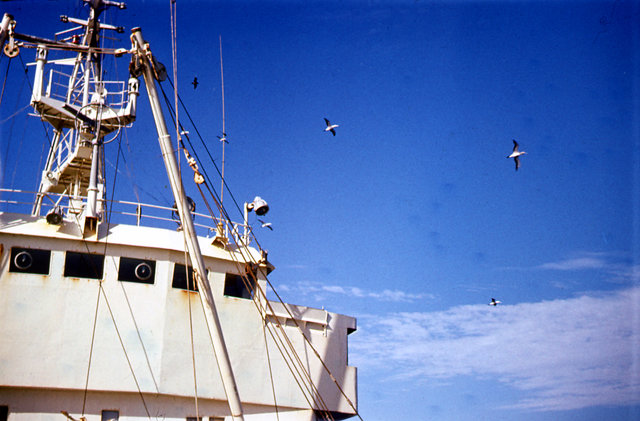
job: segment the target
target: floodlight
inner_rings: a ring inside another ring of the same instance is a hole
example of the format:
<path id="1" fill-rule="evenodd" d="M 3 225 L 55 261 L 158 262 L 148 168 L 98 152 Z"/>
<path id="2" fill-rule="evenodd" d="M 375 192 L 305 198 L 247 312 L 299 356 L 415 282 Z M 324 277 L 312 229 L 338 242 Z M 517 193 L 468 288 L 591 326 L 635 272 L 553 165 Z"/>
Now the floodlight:
<path id="1" fill-rule="evenodd" d="M 62 209 L 58 206 L 56 206 L 47 213 L 46 218 L 47 223 L 48 223 L 52 225 L 61 225 L 63 220 L 63 213 Z"/>
<path id="2" fill-rule="evenodd" d="M 258 196 L 256 196 L 253 201 L 253 202 L 247 204 L 246 206 L 249 211 L 253 211 L 259 216 L 265 215 L 269 210 L 269 206 L 268 206 L 267 202 Z"/>

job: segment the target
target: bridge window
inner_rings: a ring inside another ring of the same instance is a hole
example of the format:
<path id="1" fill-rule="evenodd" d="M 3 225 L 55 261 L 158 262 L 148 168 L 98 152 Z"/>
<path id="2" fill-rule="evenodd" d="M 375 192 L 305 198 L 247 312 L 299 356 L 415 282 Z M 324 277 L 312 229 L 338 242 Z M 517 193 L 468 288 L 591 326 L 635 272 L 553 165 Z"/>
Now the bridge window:
<path id="1" fill-rule="evenodd" d="M 47 275 L 49 271 L 51 254 L 51 250 L 45 250 L 11 247 L 11 260 L 9 270 L 11 272 L 29 273 Z"/>
<path id="2" fill-rule="evenodd" d="M 123 281 L 150 284 L 154 284 L 156 262 L 152 260 L 137 259 L 125 257 L 121 257 L 120 260 L 118 274 L 118 280 Z"/>
<path id="3" fill-rule="evenodd" d="M 226 273 L 225 278 L 224 295 L 233 297 L 249 299 L 253 298 L 253 292 L 255 289 L 255 282 L 253 277 L 249 275 L 245 277 L 236 274 Z"/>
<path id="4" fill-rule="evenodd" d="M 115 410 L 102 410 L 102 412 L 101 421 L 118 421 L 119 419 L 119 411 Z"/>
<path id="5" fill-rule="evenodd" d="M 188 274 L 188 280 L 186 275 L 185 265 L 175 264 L 172 283 L 172 287 L 191 291 L 198 291 L 197 284 L 194 275 L 193 267 L 189 267 Z M 187 283 L 188 281 L 189 288 L 187 288 Z"/>
<path id="6" fill-rule="evenodd" d="M 66 255 L 64 271 L 64 276 L 69 277 L 73 277 L 97 279 L 102 279 L 104 267 L 104 255 L 73 252 L 68 251 Z"/>

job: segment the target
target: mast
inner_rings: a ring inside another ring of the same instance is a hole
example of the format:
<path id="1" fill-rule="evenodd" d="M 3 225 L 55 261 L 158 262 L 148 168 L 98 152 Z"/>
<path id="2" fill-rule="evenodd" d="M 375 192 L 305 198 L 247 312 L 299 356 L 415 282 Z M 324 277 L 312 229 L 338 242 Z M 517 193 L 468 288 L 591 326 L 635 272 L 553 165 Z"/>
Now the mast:
<path id="1" fill-rule="evenodd" d="M 99 17 L 102 11 L 112 6 L 124 9 L 125 4 L 106 0 L 83 0 L 91 6 L 88 20 L 83 20 L 65 16 L 60 17 L 63 22 L 77 24 L 76 28 L 60 32 L 56 36 L 81 31 L 61 40 L 52 40 L 14 32 L 15 23 L 10 15 L 5 14 L 0 27 L 0 46 L 8 41 L 8 51 L 14 56 L 20 52 L 14 40 L 21 40 L 37 45 L 35 78 L 30 103 L 42 119 L 53 127 L 54 134 L 32 211 L 33 216 L 40 215 L 44 197 L 57 194 L 54 207 L 47 215 L 47 222 L 61 225 L 63 218 L 60 202 L 64 198 L 68 198 L 68 217 L 78 220 L 83 236 L 96 235 L 99 222 L 103 219 L 104 181 L 102 174 L 105 136 L 113 132 L 117 135 L 118 131 L 135 120 L 138 89 L 138 79 L 131 78 L 125 90 L 123 82 L 103 81 L 102 62 L 104 54 L 119 55 L 115 50 L 100 49 L 101 30 L 124 32 L 123 28 L 101 23 Z M 48 61 L 49 49 L 75 53 L 76 57 Z M 44 67 L 49 64 L 57 66 L 47 74 Z M 53 82 L 58 79 L 68 78 L 68 83 Z M 62 68 L 72 66 L 70 74 Z M 126 106 L 124 99 L 126 93 L 127 97 Z"/>
<path id="2" fill-rule="evenodd" d="M 233 420 L 240 421 L 244 420 L 242 407 L 236 383 L 224 338 L 207 275 L 206 268 L 186 199 L 183 186 L 171 142 L 171 138 L 166 125 L 156 90 L 153 71 L 154 61 L 149 46 L 143 39 L 140 28 L 133 28 L 131 36 L 133 47 L 142 65 L 142 71 L 158 134 L 158 139 L 169 179 L 182 225 L 188 251 L 197 282 L 199 296 L 205 311 L 205 315 L 212 339 L 214 349 Z"/>

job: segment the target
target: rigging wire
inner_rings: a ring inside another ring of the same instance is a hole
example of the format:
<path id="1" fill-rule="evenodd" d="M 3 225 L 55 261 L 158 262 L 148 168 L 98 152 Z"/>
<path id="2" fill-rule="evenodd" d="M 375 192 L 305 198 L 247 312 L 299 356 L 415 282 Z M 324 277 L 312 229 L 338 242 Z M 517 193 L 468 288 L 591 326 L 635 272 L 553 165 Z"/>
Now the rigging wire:
<path id="1" fill-rule="evenodd" d="M 104 277 L 98 281 L 99 289 L 99 294 L 103 295 L 115 330 L 139 395 L 148 418 L 152 419 L 149 410 L 125 345 L 109 302 L 106 292 L 103 287 Z M 126 292 L 122 286 L 123 290 L 138 337 L 141 343 L 148 367 L 151 373 L 152 378 L 157 391 L 159 392 L 156 380 L 151 367 L 147 352 L 141 337 L 139 329 L 131 308 Z M 117 154 L 111 201 L 105 216 L 105 224 L 109 229 L 113 207 L 115 190 L 117 179 L 120 153 Z M 97 325 L 97 313 L 99 306 L 99 300 L 96 309 L 96 319 L 94 323 L 89 361 L 92 357 L 96 325 Z M 102 149 L 98 159 L 101 163 L 100 167 L 102 171 L 101 178 L 105 179 L 104 173 L 105 169 L 104 160 L 104 149 Z M 87 373 L 84 395 L 85 403 L 88 389 L 90 363 Z M 103 255 L 107 256 L 107 249 L 109 246 L 109 238 L 107 235 L 103 249 Z M 86 238 L 81 239 L 85 245 L 87 252 L 90 252 L 89 244 Z M 81 229 L 78 213 L 76 215 L 76 220 Z M 122 131 L 119 136 L 119 145 L 121 145 L 122 135 Z M 85 410 L 83 402 L 83 416 Z M 115 257 L 113 257 L 114 262 L 115 267 Z M 98 135 L 99 128 L 96 135 Z M 96 268 L 93 269 L 97 272 Z"/>
<path id="2" fill-rule="evenodd" d="M 8 78 L 8 74 L 10 69 L 10 66 L 13 60 L 10 58 L 8 62 L 7 68 L 5 74 L 3 81 L 2 88 L 2 90 L 0 94 L 0 105 L 2 104 L 2 100 L 4 95 L 6 82 Z"/>
<path id="3" fill-rule="evenodd" d="M 100 300 L 100 291 L 104 296 L 104 298 L 113 320 L 115 328 L 126 356 L 128 362 L 133 375 L 134 375 L 134 380 L 136 381 L 136 385 L 138 385 L 136 378 L 135 380 L 135 375 L 132 368 L 125 348 L 121 338 L 116 324 L 115 319 L 111 310 L 106 294 L 102 285 L 102 279 L 99 284 L 99 293 L 97 299 L 96 315 L 95 316 L 97 321 L 97 313 Z M 224 210 L 224 214 L 229 221 L 228 215 L 224 209 L 222 206 L 222 199 L 224 192 L 224 188 L 226 185 L 226 183 L 224 179 L 224 142 L 222 142 L 223 144 L 223 155 L 222 178 L 222 182 L 220 198 L 221 199 L 219 205 L 217 202 L 217 204 L 221 209 L 220 208 L 221 214 L 221 219 L 223 216 L 223 210 Z M 181 99 L 180 100 L 177 94 L 177 82 L 174 90 L 175 114 L 176 116 L 175 122 L 176 124 L 176 131 L 179 135 L 179 126 L 180 128 L 178 117 L 178 101 L 184 106 Z M 265 320 L 264 318 L 265 325 L 265 329 L 263 332 L 266 338 L 266 330 L 269 330 L 269 329 L 266 328 L 267 324 L 267 315 L 265 310 Z M 93 349 L 93 343 L 95 334 L 96 322 L 95 320 L 94 323 L 94 329 L 92 339 L 91 349 Z M 205 186 L 207 187 L 214 198 L 215 201 L 215 199 L 216 193 L 215 195 L 215 190 L 211 190 L 210 186 Z M 87 386 L 85 387 L 88 387 L 89 375 L 90 369 L 90 365 L 91 363 L 89 361 L 89 366 L 87 372 Z M 177 66 L 174 65 L 174 76 L 176 80 L 177 81 Z M 220 40 L 220 44 L 221 66 L 221 73 L 222 71 L 222 64 L 221 37 Z M 138 390 L 144 403 L 144 398 L 140 389 L 139 386 L 138 386 Z M 224 126 L 224 104 L 223 106 L 223 133 L 225 129 Z M 262 289 L 263 288 L 259 288 L 261 293 L 265 296 L 265 300 L 266 299 L 266 295 Z M 246 261 L 252 261 L 254 257 L 250 256 L 249 257 Z M 305 341 L 310 344 L 309 340 L 306 337 L 303 332 L 303 336 L 305 337 Z M 234 201 L 236 205 L 236 207 L 240 208 L 237 202 L 234 197 Z M 312 397 L 316 392 L 317 394 L 317 388 L 315 391 L 311 391 Z M 267 279 L 267 281 L 274 291 L 275 293 L 275 290 L 269 281 Z M 272 388 L 274 388 L 274 400 L 275 398 L 275 389 L 272 381 Z M 196 392 L 196 412 L 197 410 L 197 390 Z M 176 60 L 175 50 L 174 51 L 174 64 Z M 121 152 L 120 148 L 119 147 L 118 157 L 120 156 Z M 278 320 L 277 324 L 281 329 L 281 325 Z M 194 362 L 194 378 L 195 376 L 195 360 Z M 296 324 L 297 325 L 295 318 L 291 318 Z M 254 279 L 256 281 L 254 285 L 257 285 L 257 279 Z M 85 390 L 85 402 L 86 400 L 86 388 Z M 261 296 L 257 294 L 256 294 L 253 295 L 259 297 Z M 321 405 L 315 405 L 318 406 L 327 406 L 323 404 Z M 173 42 L 175 43 L 175 36 L 172 41 Z M 105 253 L 107 245 L 105 242 Z M 270 329 L 270 334 L 270 335 L 274 335 L 273 334 Z M 83 402 L 83 415 L 84 413 L 84 404 Z M 212 161 L 214 164 L 215 167 L 215 162 L 212 158 Z M 285 304 L 284 308 L 288 310 L 288 309 Z M 224 101 L 224 91 L 223 93 L 223 103 Z M 205 149 L 209 152 L 205 144 Z M 110 215 L 112 207 L 111 209 L 110 207 L 109 215 Z M 282 299 L 278 296 L 278 297 L 282 303 Z M 269 369 L 271 373 L 271 366 L 269 366 Z M 102 168 L 104 172 L 104 164 Z M 187 273 L 187 278 L 188 276 L 188 271 L 186 271 Z M 4 86 L 3 88 L 3 94 L 4 92 Z M 1 95 L 0 97 L 0 103 L 1 101 Z M 230 255 L 234 255 L 231 252 Z M 251 275 L 255 278 L 255 275 Z M 247 281 L 251 281 L 248 278 Z M 272 310 L 272 314 L 276 314 L 273 312 Z M 289 346 L 293 347 L 293 344 Z M 319 361 L 322 361 L 321 357 Z M 147 409 L 147 414 L 149 415 L 148 411 Z M 222 78 L 222 83 L 224 83 L 223 80 Z M 265 346 L 266 344 L 266 339 L 265 340 Z M 301 360 L 299 363 L 302 364 Z M 223 91 L 224 89 L 224 84 L 223 86 Z M 192 342 L 193 340 L 193 335 L 192 337 Z M 192 344 L 192 349 L 193 347 L 193 342 Z M 90 356 L 90 361 L 91 359 L 91 354 Z M 146 403 L 145 405 L 145 410 L 146 408 Z M 173 19 L 173 15 L 172 13 L 172 17 Z M 172 29 L 173 31 L 173 27 L 172 25 Z M 191 119 L 190 117 L 189 115 L 189 119 Z M 178 139 L 180 138 L 178 135 Z M 202 137 L 200 137 L 201 139 L 202 141 Z M 216 169 L 218 169 L 217 167 L 216 165 Z M 202 192 L 201 190 L 201 194 L 203 194 Z M 257 244 L 257 240 L 256 238 L 256 242 Z M 276 318 L 277 320 L 277 316 L 275 316 Z M 136 328 L 137 330 L 137 326 L 136 324 Z M 267 348 L 267 352 L 268 354 L 268 350 Z M 154 378 L 154 382 L 155 384 L 155 380 Z M 157 389 L 157 385 L 156 383 L 156 387 Z M 197 389 L 197 385 L 196 383 L 196 387 Z M 209 156 L 211 157 L 210 153 Z M 298 328 L 300 329 L 299 325 Z M 199 132 L 198 135 L 200 135 Z M 208 209 L 211 210 L 211 208 Z M 188 267 L 188 265 L 185 266 Z M 164 90 L 163 93 L 164 95 Z M 187 114 L 188 116 L 188 111 Z M 227 188 L 228 190 L 228 185 Z M 135 324 L 135 319 L 134 322 Z M 277 409 L 277 404 L 276 407 Z"/>
<path id="4" fill-rule="evenodd" d="M 178 95 L 178 79 L 177 74 L 178 70 L 177 55 L 177 2 L 174 0 L 169 0 L 170 5 L 171 23 L 170 21 L 171 31 L 172 61 L 173 73 L 173 77 L 176 82 L 173 88 L 174 93 L 175 125 L 177 149 L 179 149 L 181 140 L 179 118 Z M 184 241 L 185 275 L 187 282 L 187 294 L 191 343 L 192 362 L 194 385 L 194 400 L 196 415 L 196 419 L 199 419 L 199 406 L 197 384 L 197 373 L 195 355 L 195 348 L 193 330 L 191 298 L 189 291 L 189 271 L 187 245 L 185 236 Z M 180 160 L 180 154 L 178 154 L 178 176 L 181 181 L 182 178 Z M 180 191 L 184 188 L 180 181 L 178 184 Z M 204 281 L 205 274 L 200 274 Z M 193 279 L 194 284 L 196 279 Z M 186 215 L 183 217 L 190 217 Z"/>
<path id="5" fill-rule="evenodd" d="M 262 319 L 263 333 L 264 340 L 265 344 L 265 351 L 266 351 L 268 367 L 270 376 L 272 392 L 273 393 L 274 403 L 276 415 L 276 419 L 279 421 L 279 411 L 277 401 L 274 381 L 273 374 L 269 352 L 269 348 L 267 340 L 266 331 L 266 323 L 267 323 L 266 319 Z"/>
<path id="6" fill-rule="evenodd" d="M 116 320 L 111 308 L 106 292 L 103 287 L 104 277 L 98 281 L 99 289 L 90 350 L 89 361 L 85 386 L 83 406 L 83 417 L 85 412 L 86 399 L 88 391 L 88 386 L 95 334 L 97 323 L 97 314 L 99 307 L 99 299 L 101 294 L 103 295 L 115 330 L 135 384 L 148 418 L 151 419 L 150 413 L 142 391 L 117 324 Z M 122 130 L 119 135 L 118 147 L 118 151 L 116 155 L 116 162 L 111 201 L 105 216 L 105 223 L 109 229 L 115 194 L 119 163 L 119 159 L 121 155 Z M 140 342 L 157 392 L 159 392 L 158 386 L 143 342 L 124 286 L 120 283 Z M 99 161 L 98 165 L 101 170 L 101 180 L 104 184 L 106 167 L 105 166 L 104 146 L 100 146 L 98 159 Z M 100 74 L 94 74 L 94 80 L 102 83 L 104 70 L 100 62 L 98 65 L 100 69 Z M 107 235 L 103 249 L 103 255 L 107 255 L 107 249 L 109 245 L 109 238 Z M 82 240 L 88 253 L 90 251 L 87 239 L 83 238 Z M 76 221 L 80 226 L 79 216 L 80 215 L 76 214 Z M 99 136 L 100 131 L 99 126 L 96 132 L 96 137 Z M 102 60 L 102 56 L 98 54 L 99 60 Z M 113 258 L 115 267 L 115 256 Z M 104 194 L 106 195 L 106 185 Z M 97 272 L 96 268 L 93 269 Z"/>
<path id="7" fill-rule="evenodd" d="M 21 113 L 25 110 L 30 107 L 30 104 L 27 104 L 27 105 L 21 108 L 15 112 L 10 116 L 0 121 L 0 125 L 1 125 L 17 116 L 17 115 Z"/>
<path id="8" fill-rule="evenodd" d="M 319 402 L 313 397 L 319 395 L 317 391 L 311 390 L 316 387 L 314 386 L 309 374 L 305 370 L 301 361 L 297 355 L 292 343 L 287 339 L 288 346 L 293 352 L 286 352 L 289 357 L 293 362 L 294 358 L 291 357 L 291 353 L 296 356 L 295 360 L 297 360 L 298 366 L 294 366 L 292 369 L 288 362 L 285 358 L 285 361 L 289 367 L 301 390 L 304 390 L 301 385 L 297 378 L 295 372 L 301 378 L 305 377 L 302 373 L 306 373 L 307 380 L 311 386 L 306 383 L 304 383 L 307 388 L 307 392 L 311 397 L 311 398 L 316 404 L 316 406 L 324 407 L 327 408 L 323 401 Z M 166 106 L 171 110 L 171 105 L 165 92 L 161 86 L 161 91 L 162 91 Z M 218 201 L 216 201 L 220 209 L 220 212 L 225 214 L 227 220 L 230 220 L 228 214 L 226 214 L 226 210 L 220 205 Z M 248 285 L 248 281 L 243 278 L 243 282 L 245 283 L 245 287 L 249 290 L 253 290 L 253 286 Z M 244 256 L 245 261 L 249 262 L 253 260 L 251 256 L 248 257 Z M 312 408 L 313 406 L 305 394 L 303 394 L 309 403 Z M 235 258 L 235 263 L 240 266 L 240 262 Z M 211 191 L 211 187 L 207 184 L 207 188 Z M 238 250 L 243 250 L 240 246 Z M 206 197 L 203 196 L 206 203 Z M 174 115 L 172 111 L 170 115 Z M 184 136 L 189 140 L 188 136 Z M 241 269 L 238 271 L 242 273 Z M 215 218 L 213 214 L 211 216 Z M 256 297 L 259 295 L 253 295 Z M 215 193 L 215 189 L 213 192 Z M 232 258 L 234 258 L 233 256 L 232 254 Z M 214 198 L 215 201 L 215 195 Z M 266 294 L 265 297 L 266 300 Z M 202 195 L 202 190 L 201 193 Z M 328 408 L 327 411 L 328 413 Z"/>
<path id="9" fill-rule="evenodd" d="M 28 73 L 28 69 L 26 65 L 22 59 L 22 55 L 21 54 L 17 56 L 19 57 L 24 70 L 25 78 L 31 92 L 33 91 L 33 88 L 29 79 L 26 75 Z M 50 147 L 51 145 L 51 141 L 44 119 L 41 119 L 41 121 L 43 128 L 44 129 L 46 138 L 49 144 Z"/>
<path id="10" fill-rule="evenodd" d="M 92 361 L 94 343 L 97 324 L 98 313 L 100 300 L 100 290 L 98 290 L 95 312 L 94 316 L 94 320 L 92 332 L 90 346 L 89 358 L 87 370 L 85 385 L 83 397 L 82 416 L 85 416 L 86 403 L 88 391 L 89 378 Z"/>
<path id="11" fill-rule="evenodd" d="M 182 106 L 185 113 L 189 121 L 193 127 L 212 164 L 221 178 L 222 175 L 221 171 L 216 163 L 204 141 L 204 140 L 184 103 L 180 97 L 178 97 L 179 101 Z M 231 197 L 234 203 L 236 208 L 241 215 L 243 212 L 238 202 L 230 189 L 228 185 L 225 180 L 224 185 L 228 193 Z M 202 162 L 193 148 L 193 146 L 190 142 L 188 135 L 187 137 L 189 143 L 193 150 L 195 156 L 198 161 Z M 161 90 L 164 96 L 166 102 L 166 95 L 163 90 L 161 84 L 160 86 Z M 168 77 L 169 84 L 173 87 L 173 81 Z M 205 172 L 204 176 L 208 179 L 210 184 L 212 185 L 210 180 L 207 174 Z"/>
<path id="12" fill-rule="evenodd" d="M 191 288 L 193 284 L 194 290 L 196 281 L 188 269 L 188 256 L 186 244 L 186 239 L 185 241 L 184 247 L 185 269 L 185 275 L 187 282 L 187 292 L 189 327 L 190 331 L 191 353 L 194 384 L 194 395 L 195 403 L 196 419 L 199 419 L 199 404 L 198 399 L 197 374 L 195 352 L 195 346 L 192 311 L 191 296 Z"/>
<path id="13" fill-rule="evenodd" d="M 135 317 L 133 311 L 130 301 L 123 282 L 118 282 L 122 290 L 124 296 L 140 343 L 142 347 L 146 362 L 157 394 L 160 393 L 158 385 L 155 377 L 153 371 L 148 354 L 141 335 L 140 330 Z M 122 143 L 122 132 L 119 137 L 118 148 L 115 171 L 112 193 L 108 215 L 106 222 L 108 227 L 110 225 L 115 193 L 116 180 L 117 178 L 119 157 L 122 155 L 124 161 L 121 149 Z M 106 248 L 105 253 L 106 255 Z"/>
<path id="14" fill-rule="evenodd" d="M 322 359 L 318 352 L 303 332 L 299 325 L 284 303 L 279 295 L 275 291 L 275 289 L 268 279 L 266 281 L 275 293 L 278 298 L 283 305 L 286 310 L 289 314 L 289 316 L 292 320 L 302 335 L 304 340 L 313 351 L 321 363 L 323 367 L 328 373 L 333 382 L 334 382 L 351 407 L 360 419 L 362 419 L 358 413 L 355 407 L 343 390 L 340 386 L 335 378 Z M 307 375 L 307 380 L 311 383 L 310 389 L 313 389 L 308 391 L 311 395 L 313 400 L 316 401 L 313 397 L 318 395 L 320 402 L 316 402 L 316 406 L 325 407 L 326 409 L 326 405 L 319 394 L 319 391 L 315 387 L 310 377 L 310 374 L 306 373 L 306 369 L 302 368 L 302 363 L 296 353 L 295 348 L 286 335 L 282 329 L 281 329 L 286 339 L 287 345 L 292 351 L 293 355 L 296 355 L 296 358 L 302 369 Z M 164 91 L 161 86 L 161 88 L 167 105 L 170 109 L 170 104 L 166 95 Z M 252 261 L 253 257 L 250 255 L 248 256 L 243 256 L 246 261 Z M 264 296 L 268 306 L 271 306 L 268 304 L 268 300 L 266 300 L 266 295 L 260 287 L 260 293 Z M 326 412 L 328 417 L 331 418 L 330 412 L 327 407 Z M 182 102 L 180 101 L 184 108 L 187 115 L 189 115 L 188 111 Z M 224 211 L 227 220 L 230 221 L 230 219 L 226 213 L 226 211 Z M 248 290 L 252 290 L 254 288 L 251 286 L 247 286 L 246 284 Z M 215 190 L 213 190 L 212 195 L 215 201 Z M 224 208 L 218 204 L 221 209 L 221 213 L 223 212 Z M 194 127 L 199 136 L 198 131 L 194 123 Z M 207 188 L 211 191 L 211 187 L 207 184 Z M 238 246 L 238 250 L 242 250 L 242 246 Z M 188 136 L 185 136 L 189 142 L 190 143 Z M 205 176 L 208 180 L 208 177 L 205 172 Z M 211 216 L 215 218 L 213 214 Z M 205 144 L 205 149 L 207 149 Z M 239 252 L 242 254 L 242 251 Z M 255 235 L 253 238 L 255 239 Z M 248 282 L 244 280 L 244 278 L 243 281 Z"/>
<path id="15" fill-rule="evenodd" d="M 100 281 L 99 286 L 100 290 L 104 296 L 105 301 L 110 315 L 113 322 L 114 327 L 121 346 L 124 352 L 125 357 L 140 397 L 142 401 L 146 413 L 148 418 L 151 419 L 151 416 L 142 391 L 130 359 L 126 350 L 126 348 L 116 323 L 115 318 L 103 287 L 102 285 L 102 281 Z"/>
<path id="16" fill-rule="evenodd" d="M 308 403 L 313 408 L 314 406 L 322 408 L 327 415 L 328 419 L 333 419 L 327 406 L 319 392 L 313 383 L 310 373 L 304 367 L 304 365 L 297 353 L 294 346 L 289 339 L 285 331 L 281 328 L 282 335 L 284 339 L 276 335 L 270 330 L 269 331 L 282 355 L 289 358 L 284 360 Z M 259 288 L 262 295 L 256 293 L 254 285 L 258 285 L 256 276 L 252 272 L 253 283 L 248 280 L 246 275 L 242 277 L 243 282 L 247 290 L 252 292 L 253 301 L 259 314 L 267 313 L 261 310 L 258 301 L 263 295 L 266 301 L 266 294 Z M 239 272 L 242 273 L 242 265 L 238 259 L 231 253 L 231 258 L 237 266 Z M 248 262 L 253 260 L 251 256 L 244 256 L 241 246 L 238 246 L 239 253 L 243 256 L 244 261 Z M 207 203 L 206 197 L 198 184 L 198 188 L 206 204 Z M 210 187 L 205 184 L 208 190 L 212 193 Z M 208 203 L 207 205 L 208 209 L 212 213 Z M 266 324 L 266 318 L 261 321 Z M 288 362 L 296 362 L 293 365 Z M 216 217 L 211 214 L 212 219 Z M 313 405 L 310 399 L 314 401 Z M 334 380 L 336 379 L 331 375 Z"/>
<path id="17" fill-rule="evenodd" d="M 108 298 L 100 281 L 100 289 L 104 296 L 111 318 L 133 378 L 148 417 L 150 419 L 150 414 L 134 370 L 129 358 L 128 353 L 119 331 L 118 326 L 110 306 Z M 122 138 L 122 131 L 119 135 L 118 150 L 114 174 L 113 187 L 111 193 L 111 199 L 109 205 L 108 212 L 106 212 L 106 224 L 108 229 L 111 224 L 111 219 L 114 203 L 114 199 L 117 179 Z M 135 328 L 145 356 L 146 362 L 148 367 L 157 392 L 159 393 L 159 389 L 146 351 L 139 329 L 129 302 L 128 296 L 121 282 L 120 282 Z M 109 245 L 108 235 L 105 239 L 103 252 L 105 256 Z M 104 146 L 99 158 L 104 160 Z M 106 170 L 104 164 L 101 167 L 103 172 Z M 114 262 L 115 267 L 115 257 L 113 257 Z M 103 180 L 105 179 L 103 173 Z"/>
<path id="18" fill-rule="evenodd" d="M 111 309 L 106 292 L 103 287 L 103 283 L 106 279 L 103 277 L 98 282 L 98 295 L 103 295 L 115 330 L 125 357 L 127 363 L 148 418 L 151 419 L 150 413 L 136 375 L 132 365 L 125 345 L 121 335 L 114 315 Z M 97 322 L 97 314 L 99 307 L 99 296 L 96 305 L 96 312 L 93 329 L 87 373 L 87 377 L 85 385 L 84 395 L 83 410 L 82 414 L 84 417 L 91 362 L 93 353 L 93 347 Z M 159 390 L 143 343 L 137 323 L 131 309 L 127 295 L 123 286 L 123 290 L 138 337 L 141 342 L 145 356 L 156 390 Z M 112 193 L 112 198 L 110 202 L 110 206 L 105 216 L 105 223 L 108 229 L 110 224 L 114 201 L 113 200 L 117 178 L 119 162 L 119 154 L 117 154 L 115 172 Z M 104 163 L 104 149 L 98 158 L 101 162 L 102 176 L 103 181 L 105 168 Z M 106 256 L 109 245 L 109 238 L 108 235 L 105 239 L 103 250 L 103 255 Z M 83 237 L 82 241 L 88 253 L 90 251 L 89 243 L 87 239 Z M 78 214 L 76 212 L 76 222 L 81 230 L 82 228 Z M 96 267 L 93 267 L 95 272 L 98 272 Z M 120 143 L 121 145 L 122 132 L 120 136 Z M 115 257 L 112 257 L 115 265 Z M 89 262 L 93 266 L 93 261 Z"/>

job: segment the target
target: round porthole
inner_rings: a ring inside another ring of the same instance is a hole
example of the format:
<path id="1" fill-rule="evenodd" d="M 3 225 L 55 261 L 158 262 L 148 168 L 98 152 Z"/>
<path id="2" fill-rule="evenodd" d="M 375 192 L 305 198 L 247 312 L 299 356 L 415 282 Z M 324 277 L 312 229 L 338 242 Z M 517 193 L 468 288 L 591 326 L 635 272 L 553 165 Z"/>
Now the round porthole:
<path id="1" fill-rule="evenodd" d="M 20 251 L 14 258 L 14 263 L 17 268 L 21 270 L 26 270 L 30 268 L 32 266 L 33 262 L 33 258 L 29 252 L 25 251 Z"/>
<path id="2" fill-rule="evenodd" d="M 150 279 L 152 275 L 152 269 L 149 264 L 148 264 L 144 262 L 137 265 L 134 271 L 136 278 L 140 280 L 141 281 L 146 281 Z"/>

